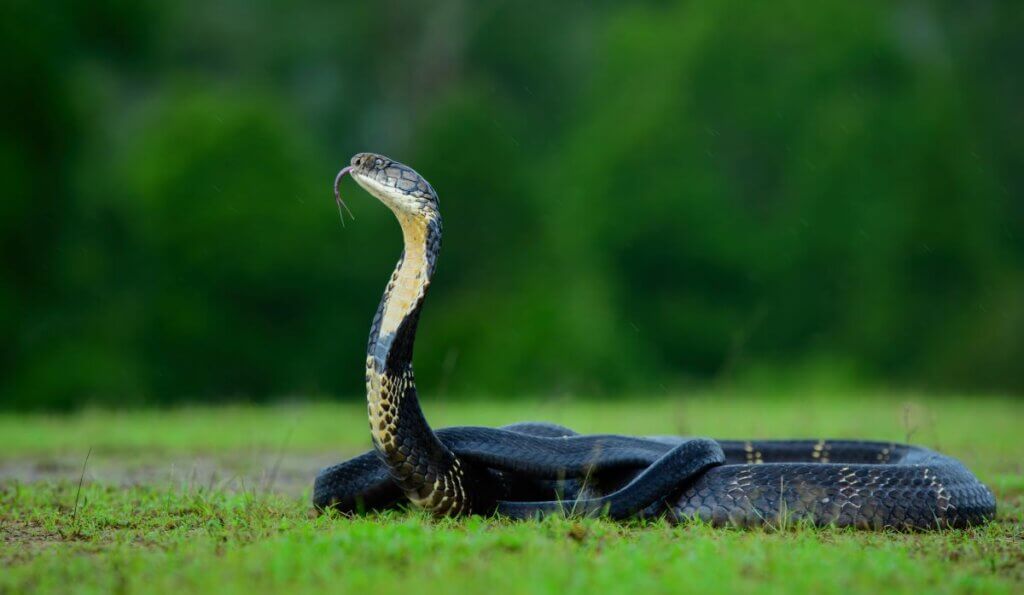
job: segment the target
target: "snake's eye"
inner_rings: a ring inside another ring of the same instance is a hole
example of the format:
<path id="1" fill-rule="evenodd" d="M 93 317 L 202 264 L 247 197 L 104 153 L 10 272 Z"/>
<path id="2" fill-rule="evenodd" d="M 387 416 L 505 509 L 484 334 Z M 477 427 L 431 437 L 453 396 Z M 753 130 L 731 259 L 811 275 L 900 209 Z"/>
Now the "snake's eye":
<path id="1" fill-rule="evenodd" d="M 379 168 L 379 167 L 383 167 L 383 160 L 379 158 L 376 158 L 374 162 L 375 166 Z"/>

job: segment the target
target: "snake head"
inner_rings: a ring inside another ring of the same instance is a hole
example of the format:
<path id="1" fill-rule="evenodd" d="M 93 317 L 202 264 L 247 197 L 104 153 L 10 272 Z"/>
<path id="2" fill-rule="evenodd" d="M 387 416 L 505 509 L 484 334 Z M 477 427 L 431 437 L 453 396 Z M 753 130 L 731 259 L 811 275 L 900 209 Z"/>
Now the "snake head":
<path id="1" fill-rule="evenodd" d="M 351 164 L 340 172 L 336 181 L 336 194 L 338 184 L 345 173 L 349 173 L 359 185 L 398 214 L 422 216 L 431 213 L 438 213 L 439 203 L 436 192 L 426 180 L 410 167 L 382 155 L 371 153 L 358 153 L 351 160 Z"/>

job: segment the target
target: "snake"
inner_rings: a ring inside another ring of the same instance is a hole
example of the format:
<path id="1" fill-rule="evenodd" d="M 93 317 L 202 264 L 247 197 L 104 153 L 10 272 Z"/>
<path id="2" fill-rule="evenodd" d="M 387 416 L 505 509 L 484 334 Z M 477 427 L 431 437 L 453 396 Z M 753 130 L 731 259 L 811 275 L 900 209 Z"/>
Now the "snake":
<path id="1" fill-rule="evenodd" d="M 797 523 L 865 529 L 923 530 L 966 527 L 992 520 L 997 506 L 992 492 L 958 460 L 922 446 L 882 441 L 807 439 L 787 440 L 719 440 L 697 437 L 579 434 L 561 425 L 531 421 L 497 428 L 462 426 L 433 430 L 420 405 L 413 367 L 413 348 L 420 316 L 437 264 L 442 234 L 439 196 L 429 182 L 412 168 L 378 153 L 359 153 L 335 176 L 334 195 L 341 210 L 340 184 L 346 175 L 392 211 L 402 230 L 403 250 L 372 320 L 367 347 L 365 379 L 368 417 L 373 450 L 322 470 L 314 480 L 313 507 L 351 515 L 411 506 L 439 516 L 490 515 L 527 519 L 556 515 L 598 516 L 612 519 L 663 518 L 676 523 L 696 518 L 713 526 L 760 527 Z"/>

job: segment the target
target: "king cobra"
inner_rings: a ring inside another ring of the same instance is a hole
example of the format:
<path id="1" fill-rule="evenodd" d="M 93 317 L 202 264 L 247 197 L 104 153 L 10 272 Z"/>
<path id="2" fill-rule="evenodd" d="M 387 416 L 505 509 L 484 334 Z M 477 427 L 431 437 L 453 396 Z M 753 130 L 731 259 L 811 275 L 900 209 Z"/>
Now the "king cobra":
<path id="1" fill-rule="evenodd" d="M 407 502 L 438 515 L 493 514 L 526 519 L 558 513 L 623 519 L 633 517 L 666 517 L 671 521 L 698 518 L 713 525 L 772 526 L 793 522 L 871 529 L 931 529 L 968 526 L 985 522 L 995 514 L 995 501 L 991 491 L 957 460 L 925 448 L 897 443 L 841 440 L 714 440 L 703 438 L 582 435 L 555 424 L 525 423 L 500 428 L 456 427 L 433 431 L 419 405 L 412 360 L 418 322 L 437 262 L 442 232 L 438 196 L 430 184 L 413 169 L 379 154 L 359 153 L 335 179 L 335 198 L 342 207 L 339 185 L 346 174 L 395 213 L 403 233 L 404 249 L 371 324 L 366 361 L 367 407 L 374 450 L 322 471 L 314 481 L 314 507 L 349 513 L 397 508 Z"/>

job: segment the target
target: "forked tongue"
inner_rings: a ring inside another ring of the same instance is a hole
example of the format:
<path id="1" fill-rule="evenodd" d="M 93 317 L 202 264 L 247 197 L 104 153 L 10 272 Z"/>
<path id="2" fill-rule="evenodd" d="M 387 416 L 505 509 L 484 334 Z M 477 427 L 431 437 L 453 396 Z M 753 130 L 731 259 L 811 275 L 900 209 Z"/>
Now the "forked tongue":
<path id="1" fill-rule="evenodd" d="M 351 171 L 352 167 L 350 166 L 346 166 L 340 170 L 335 179 L 334 186 L 334 193 L 340 216 L 343 227 L 344 227 L 344 212 L 348 213 L 350 217 L 354 220 L 354 216 L 341 197 L 340 190 L 340 184 L 343 177 Z"/>

